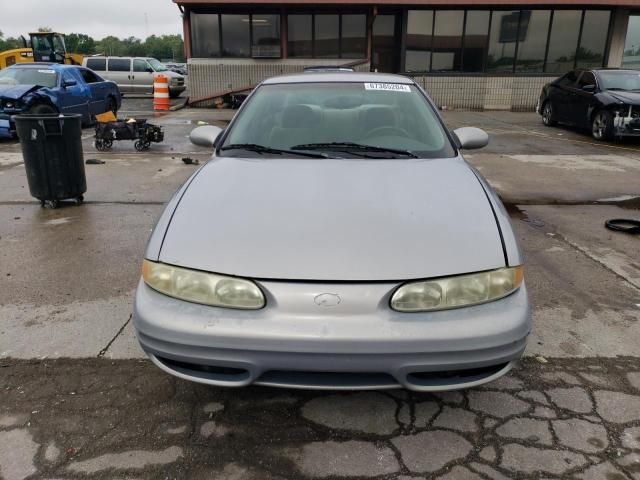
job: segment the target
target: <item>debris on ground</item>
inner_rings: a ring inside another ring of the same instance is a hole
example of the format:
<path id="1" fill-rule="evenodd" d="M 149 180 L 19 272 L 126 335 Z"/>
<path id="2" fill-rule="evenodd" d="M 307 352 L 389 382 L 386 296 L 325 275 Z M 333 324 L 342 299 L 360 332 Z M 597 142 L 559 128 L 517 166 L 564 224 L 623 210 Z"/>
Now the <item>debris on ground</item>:
<path id="1" fill-rule="evenodd" d="M 88 165 L 99 165 L 107 163 L 103 160 L 97 159 L 87 159 L 85 163 Z"/>
<path id="2" fill-rule="evenodd" d="M 182 160 L 185 164 L 189 165 L 194 164 L 192 165 L 197 165 L 200 163 L 198 159 L 193 159 L 189 157 L 183 157 Z"/>

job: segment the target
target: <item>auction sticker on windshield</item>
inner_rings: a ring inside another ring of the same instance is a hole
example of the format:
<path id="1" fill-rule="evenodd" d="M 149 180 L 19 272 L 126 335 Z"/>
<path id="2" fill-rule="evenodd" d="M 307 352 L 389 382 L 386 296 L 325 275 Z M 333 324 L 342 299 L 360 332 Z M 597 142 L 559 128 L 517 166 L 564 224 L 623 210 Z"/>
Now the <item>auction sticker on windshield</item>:
<path id="1" fill-rule="evenodd" d="M 55 71 L 53 70 L 49 70 L 39 69 L 38 72 L 41 73 L 51 74 L 55 74 Z"/>
<path id="2" fill-rule="evenodd" d="M 388 91 L 407 92 L 411 92 L 409 85 L 390 83 L 365 83 L 364 85 L 366 90 L 375 90 Z"/>

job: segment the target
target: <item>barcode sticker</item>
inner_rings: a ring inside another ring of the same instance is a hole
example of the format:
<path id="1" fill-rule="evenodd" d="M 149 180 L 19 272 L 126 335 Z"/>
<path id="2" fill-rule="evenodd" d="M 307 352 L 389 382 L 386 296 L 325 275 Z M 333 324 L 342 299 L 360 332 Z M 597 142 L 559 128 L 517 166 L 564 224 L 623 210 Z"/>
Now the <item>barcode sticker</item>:
<path id="1" fill-rule="evenodd" d="M 390 91 L 401 92 L 411 92 L 409 85 L 392 83 L 365 83 L 364 85 L 366 90 Z"/>

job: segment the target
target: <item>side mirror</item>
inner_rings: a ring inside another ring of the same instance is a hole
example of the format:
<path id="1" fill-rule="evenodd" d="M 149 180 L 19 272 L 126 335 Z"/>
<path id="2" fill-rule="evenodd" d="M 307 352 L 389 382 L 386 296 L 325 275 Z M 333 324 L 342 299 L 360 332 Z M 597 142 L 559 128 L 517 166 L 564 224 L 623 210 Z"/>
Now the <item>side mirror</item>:
<path id="1" fill-rule="evenodd" d="M 211 125 L 207 125 L 203 126 L 197 127 L 191 131 L 189 138 L 192 143 L 196 145 L 207 147 L 213 147 L 217 146 L 217 142 L 221 138 L 221 134 L 223 131 L 223 129 L 219 127 Z"/>
<path id="2" fill-rule="evenodd" d="M 462 127 L 453 131 L 454 136 L 458 139 L 458 145 L 460 149 L 477 149 L 485 147 L 489 142 L 489 136 L 484 130 L 474 127 Z"/>
<path id="3" fill-rule="evenodd" d="M 595 92 L 596 88 L 596 86 L 592 84 L 588 85 L 584 85 L 582 88 L 583 91 L 591 93 Z"/>
<path id="4" fill-rule="evenodd" d="M 155 71 L 150 67 L 146 67 L 145 71 L 148 73 L 152 73 Z"/>
<path id="5" fill-rule="evenodd" d="M 77 85 L 77 81 L 73 80 L 65 80 L 63 84 L 64 88 L 75 86 Z"/>

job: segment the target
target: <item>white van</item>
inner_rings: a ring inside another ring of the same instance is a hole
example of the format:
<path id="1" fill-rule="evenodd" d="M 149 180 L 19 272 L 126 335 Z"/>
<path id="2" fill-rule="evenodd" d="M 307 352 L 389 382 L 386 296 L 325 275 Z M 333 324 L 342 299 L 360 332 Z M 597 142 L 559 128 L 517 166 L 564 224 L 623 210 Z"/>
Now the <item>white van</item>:
<path id="1" fill-rule="evenodd" d="M 184 76 L 170 70 L 156 59 L 147 57 L 137 57 L 94 56 L 84 57 L 83 65 L 97 73 L 105 79 L 113 81 L 119 86 L 121 93 L 140 93 L 149 94 L 153 93 L 154 77 L 161 73 L 169 79 L 169 93 L 171 98 L 177 98 L 186 88 Z"/>

